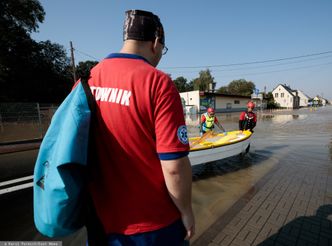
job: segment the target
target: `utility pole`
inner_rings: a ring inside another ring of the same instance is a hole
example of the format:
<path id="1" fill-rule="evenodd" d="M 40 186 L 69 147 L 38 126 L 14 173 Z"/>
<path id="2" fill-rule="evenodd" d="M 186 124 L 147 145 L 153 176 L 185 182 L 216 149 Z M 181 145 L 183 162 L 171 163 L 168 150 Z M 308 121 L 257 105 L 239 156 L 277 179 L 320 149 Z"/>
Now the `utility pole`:
<path id="1" fill-rule="evenodd" d="M 76 77 L 75 61 L 74 58 L 74 49 L 72 43 L 72 41 L 70 41 L 71 58 L 72 71 L 73 75 L 74 83 L 75 84 L 77 80 Z"/>

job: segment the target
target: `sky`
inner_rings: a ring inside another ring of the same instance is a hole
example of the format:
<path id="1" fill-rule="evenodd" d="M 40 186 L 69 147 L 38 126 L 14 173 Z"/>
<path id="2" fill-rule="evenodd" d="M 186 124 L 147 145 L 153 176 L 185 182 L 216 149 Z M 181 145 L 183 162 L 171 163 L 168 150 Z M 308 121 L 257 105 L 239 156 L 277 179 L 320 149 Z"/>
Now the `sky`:
<path id="1" fill-rule="evenodd" d="M 31 37 L 37 41 L 49 40 L 64 46 L 70 56 L 70 41 L 72 41 L 75 50 L 74 55 L 76 64 L 81 61 L 92 60 L 100 61 L 109 54 L 120 50 L 122 46 L 124 14 L 126 10 L 135 9 L 150 11 L 159 16 L 165 30 L 166 45 L 169 50 L 158 65 L 158 69 L 170 74 L 173 79 L 182 76 L 189 81 L 198 77 L 200 71 L 210 69 L 212 75 L 217 83 L 216 88 L 228 85 L 232 80 L 243 79 L 254 82 L 259 91 L 272 91 L 279 83 L 288 85 L 293 89 L 297 89 L 312 97 L 319 95 L 332 101 L 332 0 L 326 0 L 210 0 L 206 1 L 186 0 L 177 1 L 171 0 L 166 1 L 148 0 L 141 1 L 135 0 L 100 0 L 96 1 L 80 0 L 39 0 L 46 13 L 44 22 L 39 25 L 38 33 L 33 33 Z"/>

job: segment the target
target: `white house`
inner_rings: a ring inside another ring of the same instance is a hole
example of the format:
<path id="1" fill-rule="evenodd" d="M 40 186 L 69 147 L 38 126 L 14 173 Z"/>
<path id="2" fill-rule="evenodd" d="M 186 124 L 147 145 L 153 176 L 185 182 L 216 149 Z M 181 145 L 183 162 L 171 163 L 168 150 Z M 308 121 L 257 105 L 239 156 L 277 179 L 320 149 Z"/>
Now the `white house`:
<path id="1" fill-rule="evenodd" d="M 217 93 L 207 92 L 201 91 L 195 90 L 197 91 L 184 92 L 180 93 L 180 96 L 185 103 L 185 108 L 187 115 L 188 113 L 192 114 L 195 112 L 199 113 L 205 111 L 208 107 L 212 107 L 216 109 L 216 112 L 233 112 L 245 110 L 247 104 L 251 99 L 251 97 L 247 96 L 230 95 Z"/>
<path id="2" fill-rule="evenodd" d="M 297 90 L 299 98 L 300 98 L 299 106 L 302 107 L 307 107 L 309 103 L 310 97 L 308 96 L 300 90 Z"/>
<path id="3" fill-rule="evenodd" d="M 315 96 L 317 97 L 313 98 L 313 102 L 315 106 L 325 106 L 330 103 L 329 102 L 327 99 L 326 99 L 320 96 Z"/>
<path id="4" fill-rule="evenodd" d="M 299 108 L 299 103 L 300 99 L 298 95 L 298 91 L 297 90 L 293 90 L 288 86 L 287 86 L 284 84 L 279 84 L 272 92 L 275 102 L 279 104 L 281 106 L 279 107 L 288 108 Z"/>

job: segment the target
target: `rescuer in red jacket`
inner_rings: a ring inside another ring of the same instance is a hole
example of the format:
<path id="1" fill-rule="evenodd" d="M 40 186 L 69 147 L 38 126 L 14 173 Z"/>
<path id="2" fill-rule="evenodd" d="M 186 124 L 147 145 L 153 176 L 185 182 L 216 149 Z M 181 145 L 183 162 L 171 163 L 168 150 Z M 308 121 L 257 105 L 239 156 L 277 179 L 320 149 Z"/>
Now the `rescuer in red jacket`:
<path id="1" fill-rule="evenodd" d="M 256 125 L 257 119 L 256 115 L 253 111 L 254 107 L 255 109 L 255 105 L 254 103 L 250 101 L 247 105 L 247 109 L 246 111 L 241 113 L 240 115 L 239 122 L 239 130 L 243 131 L 244 130 L 249 130 L 253 133 L 253 129 Z"/>

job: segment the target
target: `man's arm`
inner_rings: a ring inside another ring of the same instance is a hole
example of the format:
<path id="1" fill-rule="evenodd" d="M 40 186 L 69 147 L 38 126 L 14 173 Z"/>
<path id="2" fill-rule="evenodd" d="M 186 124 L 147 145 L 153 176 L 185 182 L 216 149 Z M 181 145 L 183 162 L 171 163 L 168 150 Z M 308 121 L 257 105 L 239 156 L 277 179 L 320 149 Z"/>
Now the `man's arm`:
<path id="1" fill-rule="evenodd" d="M 244 124 L 245 116 L 245 112 L 241 112 L 239 119 L 239 130 L 242 131 L 244 130 Z"/>
<path id="2" fill-rule="evenodd" d="M 218 122 L 216 123 L 217 125 L 220 129 L 221 130 L 224 132 L 226 132 L 222 125 Z"/>
<path id="3" fill-rule="evenodd" d="M 203 133 L 203 125 L 206 119 L 204 115 L 201 116 L 200 125 L 200 134 L 202 137 Z"/>
<path id="4" fill-rule="evenodd" d="M 171 160 L 161 160 L 161 164 L 163 173 L 165 180 L 166 186 L 168 190 L 169 194 L 173 201 L 176 206 L 180 211 L 183 223 L 187 231 L 186 239 L 190 240 L 189 239 L 193 237 L 195 230 L 195 224 L 191 201 L 192 177 L 192 171 L 190 162 L 187 156 L 179 159 Z"/>
<path id="5" fill-rule="evenodd" d="M 242 131 L 243 131 L 244 126 L 242 125 L 244 125 L 243 120 L 239 120 L 239 130 Z"/>
<path id="6" fill-rule="evenodd" d="M 218 119 L 217 118 L 216 116 L 214 122 L 220 129 L 221 130 L 224 132 L 226 132 L 222 125 L 220 123 Z"/>

